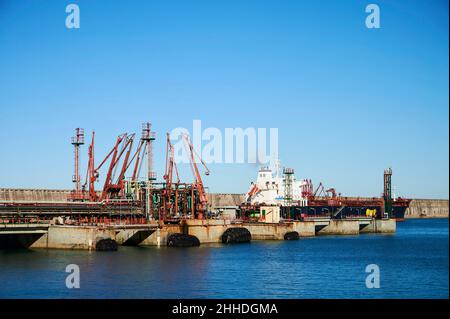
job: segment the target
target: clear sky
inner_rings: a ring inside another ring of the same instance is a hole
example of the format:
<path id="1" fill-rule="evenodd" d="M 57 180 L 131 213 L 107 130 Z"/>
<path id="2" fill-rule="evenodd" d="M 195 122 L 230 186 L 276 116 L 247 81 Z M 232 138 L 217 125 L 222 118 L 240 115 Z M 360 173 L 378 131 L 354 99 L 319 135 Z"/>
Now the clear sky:
<path id="1" fill-rule="evenodd" d="M 350 196 L 378 196 L 382 191 L 382 172 L 387 167 L 393 167 L 393 184 L 398 195 L 422 198 L 449 198 L 449 66 L 448 1 L 377 1 L 381 11 L 381 29 L 366 29 L 365 24 L 367 1 L 184 0 L 176 1 L 32 1 L 0 0 L 0 187 L 21 187 L 70 188 L 73 163 L 70 140 L 74 127 L 83 127 L 88 135 L 95 128 L 97 140 L 97 158 L 103 157 L 112 145 L 117 135 L 123 132 L 139 132 L 142 121 L 151 121 L 159 137 L 155 145 L 155 167 L 160 177 L 164 173 L 165 132 L 177 127 L 191 128 L 193 119 L 200 119 L 204 127 L 230 128 L 241 127 L 279 127 L 279 153 L 282 164 L 294 168 L 298 178 L 307 177 Z M 245 192 L 257 173 L 256 164 L 212 164 L 211 175 L 204 180 L 212 192 Z M 81 29 L 67 29 L 65 8 L 71 2 L 80 6 Z M 81 158 L 85 167 L 87 148 L 85 144 Z"/>

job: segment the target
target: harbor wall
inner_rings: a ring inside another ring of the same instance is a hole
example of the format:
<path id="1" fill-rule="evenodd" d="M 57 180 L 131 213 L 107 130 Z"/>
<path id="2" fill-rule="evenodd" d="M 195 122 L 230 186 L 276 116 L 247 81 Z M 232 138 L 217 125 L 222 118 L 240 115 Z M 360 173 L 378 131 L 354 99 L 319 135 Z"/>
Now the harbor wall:
<path id="1" fill-rule="evenodd" d="M 5 188 L 0 188 L 0 201 L 66 201 L 69 194 L 70 194 L 70 190 L 52 189 L 27 189 Z M 448 199 L 413 199 L 410 204 L 410 207 L 406 210 L 405 217 L 408 218 L 449 218 L 449 203 Z M 213 210 L 218 207 L 231 206 L 237 206 L 244 201 L 245 195 L 242 194 L 218 193 L 208 194 L 208 199 Z"/>
<path id="2" fill-rule="evenodd" d="M 213 209 L 220 207 L 229 206 L 238 206 L 243 203 L 245 199 L 245 195 L 241 194 L 236 194 L 214 193 L 210 193 L 212 194 L 208 194 L 208 201 Z"/>
<path id="3" fill-rule="evenodd" d="M 47 189 L 22 189 L 4 188 L 0 188 L 0 201 L 67 201 L 68 196 L 71 192 L 69 190 Z"/>
<path id="4" fill-rule="evenodd" d="M 411 201 L 411 202 L 405 213 L 405 218 L 449 218 L 449 200 L 421 199 L 415 199 Z"/>
<path id="5" fill-rule="evenodd" d="M 58 189 L 29 189 L 7 188 L 0 188 L 0 201 L 31 201 L 35 202 L 44 201 L 66 201 L 70 193 L 70 190 Z M 244 194 L 235 194 L 215 193 L 213 194 L 207 194 L 209 203 L 210 203 L 212 208 L 228 206 L 239 206 L 244 200 Z"/>

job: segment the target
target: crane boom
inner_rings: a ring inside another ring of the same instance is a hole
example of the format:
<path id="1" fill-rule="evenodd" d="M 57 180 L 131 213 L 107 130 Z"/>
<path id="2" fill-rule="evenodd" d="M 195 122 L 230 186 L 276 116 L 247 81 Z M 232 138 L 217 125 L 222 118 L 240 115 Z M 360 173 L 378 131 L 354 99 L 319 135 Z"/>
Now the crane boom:
<path id="1" fill-rule="evenodd" d="M 88 148 L 88 167 L 86 176 L 86 180 L 83 186 L 84 190 L 89 182 L 89 199 L 92 201 L 97 201 L 98 197 L 98 196 L 95 190 L 95 181 L 97 180 L 98 176 L 98 170 L 95 169 L 94 158 L 94 149 L 95 134 L 94 130 L 92 133 L 92 137 L 91 142 Z"/>
<path id="2" fill-rule="evenodd" d="M 103 191 L 101 195 L 100 200 L 105 200 L 111 198 L 111 196 L 117 195 L 123 191 L 124 183 L 124 176 L 127 166 L 128 159 L 130 154 L 135 134 L 133 134 L 128 138 L 126 133 L 118 137 L 114 147 L 111 153 L 113 154 L 104 185 Z M 112 173 L 117 164 L 122 156 L 125 152 L 127 150 L 123 165 L 116 184 L 113 184 L 112 177 Z M 120 145 L 125 139 L 125 142 L 120 152 L 118 149 Z"/>
<path id="3" fill-rule="evenodd" d="M 166 162 L 164 179 L 166 183 L 165 188 L 164 196 L 165 198 L 164 209 L 163 211 L 166 215 L 170 210 L 172 206 L 171 200 L 172 196 L 173 175 L 173 171 L 175 171 L 177 178 L 177 183 L 179 183 L 180 179 L 176 163 L 174 160 L 174 149 L 172 144 L 170 140 L 170 135 L 171 134 L 167 133 L 166 144 Z M 175 201 L 177 200 L 175 197 Z"/>
<path id="4" fill-rule="evenodd" d="M 208 201 L 206 193 L 200 173 L 198 167 L 196 163 L 196 157 L 198 158 L 205 169 L 205 175 L 209 175 L 210 171 L 202 159 L 195 150 L 187 134 L 182 134 L 183 139 L 185 143 L 184 145 L 189 156 L 191 169 L 193 173 L 195 181 L 193 186 L 197 191 L 199 195 L 200 200 L 200 204 L 198 208 L 198 218 L 203 220 L 203 212 L 207 210 Z"/>

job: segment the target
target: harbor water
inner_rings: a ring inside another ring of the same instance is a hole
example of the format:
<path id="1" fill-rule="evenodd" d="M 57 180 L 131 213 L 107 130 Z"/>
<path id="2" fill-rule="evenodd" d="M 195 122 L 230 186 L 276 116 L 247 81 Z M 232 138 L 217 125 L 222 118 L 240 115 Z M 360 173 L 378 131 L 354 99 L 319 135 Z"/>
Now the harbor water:
<path id="1" fill-rule="evenodd" d="M 355 236 L 320 236 L 292 241 L 255 241 L 251 243 L 227 246 L 218 244 L 190 248 L 144 247 L 121 247 L 115 252 L 34 249 L 28 250 L 0 250 L 0 298 L 449 298 L 449 230 L 448 219 L 412 219 L 397 224 L 397 232 L 393 234 L 367 234 Z M 66 288 L 66 267 L 70 264 L 78 265 L 80 272 L 80 288 Z M 366 288 L 366 277 L 372 274 L 366 272 L 366 267 L 372 264 L 378 265 L 380 282 L 379 288 Z"/>

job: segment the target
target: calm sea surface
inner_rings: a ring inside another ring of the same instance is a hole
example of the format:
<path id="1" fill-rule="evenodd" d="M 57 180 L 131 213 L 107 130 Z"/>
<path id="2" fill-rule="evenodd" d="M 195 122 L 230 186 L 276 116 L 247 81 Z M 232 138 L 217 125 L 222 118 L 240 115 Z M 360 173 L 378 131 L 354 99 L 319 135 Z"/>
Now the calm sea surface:
<path id="1" fill-rule="evenodd" d="M 225 246 L 219 245 L 206 245 L 196 248 L 119 247 L 118 252 L 107 252 L 59 250 L 30 250 L 0 251 L 0 298 L 449 298 L 449 230 L 448 219 L 418 220 L 409 220 L 397 224 L 397 233 L 393 235 L 370 234 L 357 236 L 327 236 L 303 239 L 296 241 L 257 241 L 247 244 Z M 67 264 L 78 264 L 80 269 L 80 289 L 66 289 L 65 281 L 68 274 L 65 270 Z M 365 284 L 366 276 L 365 267 L 370 264 L 377 264 L 380 270 L 380 289 L 368 289 Z"/>

